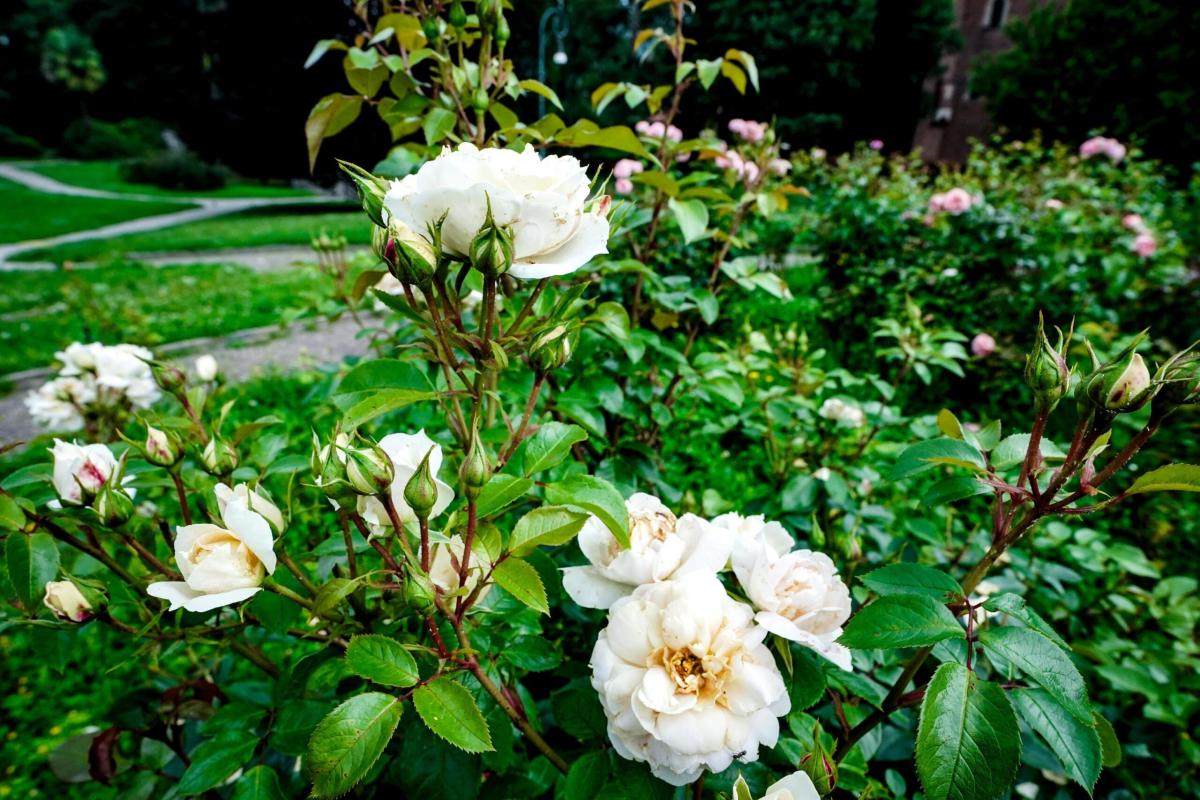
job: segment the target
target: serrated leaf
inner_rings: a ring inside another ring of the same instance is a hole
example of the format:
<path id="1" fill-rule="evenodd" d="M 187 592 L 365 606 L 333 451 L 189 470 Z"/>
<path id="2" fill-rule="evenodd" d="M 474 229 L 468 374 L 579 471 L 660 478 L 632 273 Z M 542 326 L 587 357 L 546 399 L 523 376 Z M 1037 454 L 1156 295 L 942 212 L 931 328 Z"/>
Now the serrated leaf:
<path id="1" fill-rule="evenodd" d="M 939 465 L 951 465 L 981 471 L 985 469 L 984 459 L 979 450 L 965 441 L 947 438 L 939 438 L 916 443 L 905 449 L 898 457 L 892 468 L 889 478 L 894 482 L 934 468 Z"/>
<path id="2" fill-rule="evenodd" d="M 942 571 L 924 565 L 909 563 L 896 563 L 879 568 L 862 576 L 861 581 L 875 593 L 882 596 L 897 595 L 922 595 L 944 603 L 962 595 L 962 590 L 957 581 Z"/>
<path id="3" fill-rule="evenodd" d="M 526 440 L 523 447 L 522 473 L 527 476 L 549 468 L 561 462 L 569 453 L 572 446 L 587 439 L 589 434 L 580 426 L 557 422 L 547 422 L 540 426 L 533 436 Z"/>
<path id="4" fill-rule="evenodd" d="M 481 492 L 477 502 L 477 514 L 480 519 L 495 515 L 526 495 L 535 485 L 531 479 L 516 476 L 505 473 L 499 473 L 492 476 Z"/>
<path id="5" fill-rule="evenodd" d="M 667 202 L 680 228 L 685 244 L 689 244 L 703 237 L 707 229 L 709 218 L 708 209 L 704 202 L 698 199 L 684 200 L 672 198 Z"/>
<path id="6" fill-rule="evenodd" d="M 587 514 L 559 506 L 543 506 L 529 512 L 518 521 L 514 527 L 508 542 L 509 549 L 514 555 L 521 556 L 527 555 L 543 545 L 558 545 L 567 543 L 577 535 L 588 518 Z"/>
<path id="7" fill-rule="evenodd" d="M 1017 689 L 1010 692 L 1009 696 L 1018 713 L 1028 726 L 1041 736 L 1058 758 L 1068 776 L 1079 784 L 1091 794 L 1100 773 L 1102 757 L 1101 741 L 1093 719 L 1081 720 L 1059 702 L 1050 693 L 1040 689 Z"/>
<path id="8" fill-rule="evenodd" d="M 26 520 L 25 513 L 12 495 L 0 494 L 0 529 L 5 529 L 13 531 L 18 531 L 24 528 Z"/>
<path id="9" fill-rule="evenodd" d="M 189 765 L 180 777 L 175 789 L 181 796 L 189 796 L 201 794 L 222 784 L 251 758 L 258 743 L 257 738 L 241 736 L 234 738 L 219 738 L 204 742 L 191 753 Z"/>
<path id="10" fill-rule="evenodd" d="M 285 800 L 285 796 L 277 774 L 272 767 L 262 764 L 245 771 L 236 781 L 232 800 Z"/>
<path id="11" fill-rule="evenodd" d="M 939 481 L 928 490 L 921 501 L 923 505 L 931 507 L 953 502 L 975 496 L 990 494 L 993 489 L 973 476 L 952 476 Z"/>
<path id="12" fill-rule="evenodd" d="M 383 693 L 372 692 L 355 696 L 342 703 L 323 719 L 314 730 L 309 742 L 305 765 L 307 774 L 312 784 L 311 797 L 316 798 L 331 798 L 344 794 L 363 779 L 387 746 L 401 718 L 403 706 L 399 699 Z"/>
<path id="13" fill-rule="evenodd" d="M 997 656 L 1005 663 L 1012 665 L 1049 693 L 1081 721 L 1091 721 L 1092 711 L 1087 699 L 1086 687 L 1082 677 L 1066 652 L 1042 634 L 1026 628 L 1005 626 L 997 627 L 986 628 L 980 635 L 980 643 L 989 658 Z"/>
<path id="14" fill-rule="evenodd" d="M 355 591 L 358 585 L 355 581 L 343 578 L 331 578 L 319 588 L 313 600 L 313 613 L 319 616 L 326 616 L 335 610 L 345 598 Z"/>
<path id="15" fill-rule="evenodd" d="M 400 687 L 414 686 L 420 678 L 415 660 L 399 642 L 379 634 L 353 636 L 346 650 L 345 659 L 352 672 L 362 677 L 382 685 Z"/>
<path id="16" fill-rule="evenodd" d="M 1011 593 L 1001 593 L 988 598 L 984 605 L 985 609 L 1006 614 L 1022 622 L 1028 627 L 1044 635 L 1064 650 L 1070 650 L 1069 646 L 1045 619 L 1027 606 L 1023 598 Z"/>
<path id="17" fill-rule="evenodd" d="M 432 732 L 451 744 L 467 752 L 490 752 L 493 748 L 487 724 L 472 695 L 460 684 L 448 677 L 442 677 L 417 689 L 413 696 L 414 705 L 421 718 Z"/>
<path id="18" fill-rule="evenodd" d="M 53 537 L 43 531 L 29 535 L 11 532 L 7 537 L 5 546 L 6 562 L 10 582 L 27 613 L 34 613 L 41 605 L 45 592 L 46 583 L 55 579 L 59 568 L 59 553 Z"/>
<path id="19" fill-rule="evenodd" d="M 429 391 L 402 388 L 380 390 L 354 404 L 346 412 L 343 418 L 343 426 L 347 429 L 352 429 L 376 417 L 414 403 L 435 398 L 437 393 Z"/>
<path id="20" fill-rule="evenodd" d="M 1171 464 L 1151 471 L 1138 477 L 1125 494 L 1136 494 L 1161 491 L 1200 491 L 1200 466 L 1187 464 Z"/>
<path id="21" fill-rule="evenodd" d="M 549 606 L 545 588 L 535 568 L 527 562 L 511 556 L 495 566 L 492 576 L 496 583 L 526 605 L 543 614 L 549 614 Z"/>
<path id="22" fill-rule="evenodd" d="M 1093 720 L 1100 739 L 1102 751 L 1102 767 L 1111 768 L 1119 765 L 1122 759 L 1122 753 L 1120 743 L 1110 722 L 1102 715 L 1098 713 L 1093 713 Z"/>
<path id="23" fill-rule="evenodd" d="M 851 618 L 839 640 L 843 645 L 855 649 L 889 648 L 931 645 L 947 639 L 965 637 L 965 631 L 944 604 L 925 596 L 899 594 L 880 598 L 861 609 Z"/>
<path id="24" fill-rule="evenodd" d="M 562 481 L 545 486 L 546 498 L 548 502 L 578 508 L 599 518 L 623 547 L 629 547 L 628 515 L 624 499 L 620 492 L 611 484 L 599 477 L 587 475 L 574 475 Z"/>
<path id="25" fill-rule="evenodd" d="M 605 737 L 606 731 L 606 718 L 596 693 L 589 685 L 582 684 L 556 692 L 551 697 L 551 707 L 558 726 L 581 742 Z"/>
<path id="26" fill-rule="evenodd" d="M 564 784 L 563 797 L 567 800 L 591 800 L 601 796 L 601 791 L 608 780 L 610 772 L 609 758 L 607 752 L 589 752 L 578 758 L 572 763 Z"/>
<path id="27" fill-rule="evenodd" d="M 995 800 L 1009 788 L 1016 774 L 1020 759 L 1020 735 L 1015 714 L 1001 686 L 981 680 L 963 666 L 955 663 L 943 663 L 929 683 L 922 705 L 916 743 L 916 766 L 927 800 Z"/>

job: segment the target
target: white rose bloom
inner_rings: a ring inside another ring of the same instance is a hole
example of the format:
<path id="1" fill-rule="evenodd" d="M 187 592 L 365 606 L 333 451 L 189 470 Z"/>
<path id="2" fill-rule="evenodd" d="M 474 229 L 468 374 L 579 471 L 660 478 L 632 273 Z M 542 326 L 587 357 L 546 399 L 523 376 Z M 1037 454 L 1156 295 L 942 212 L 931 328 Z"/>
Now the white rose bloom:
<path id="1" fill-rule="evenodd" d="M 446 542 L 433 545 L 429 576 L 432 583 L 444 592 L 452 594 L 462 586 L 459 579 L 459 572 L 465 544 L 462 536 L 456 535 Z M 473 544 L 466 582 L 467 595 L 474 591 L 478 584 L 491 571 L 492 559 L 476 539 Z M 481 601 L 490 592 L 490 584 L 481 591 L 477 600 Z"/>
<path id="2" fill-rule="evenodd" d="M 584 525 L 578 537 L 581 550 L 591 563 L 586 566 L 564 568 L 562 585 L 572 599 L 582 607 L 606 609 L 640 585 L 677 578 L 693 572 L 715 573 L 726 567 L 733 545 L 732 536 L 696 515 L 686 514 L 678 519 L 657 497 L 637 492 L 626 501 L 630 527 L 630 546 L 625 550 L 599 518 L 592 517 Z"/>
<path id="3" fill-rule="evenodd" d="M 766 793 L 760 800 L 821 800 L 821 797 L 810 777 L 802 771 L 797 771 L 769 786 Z"/>
<path id="4" fill-rule="evenodd" d="M 148 595 L 169 601 L 171 612 L 181 607 L 196 613 L 247 600 L 259 591 L 265 575 L 275 572 L 276 562 L 271 527 L 267 520 L 240 502 L 231 502 L 226 505 L 223 515 L 224 527 L 211 524 L 198 524 L 178 527 L 174 545 L 176 562 L 184 580 L 151 583 L 147 588 Z"/>
<path id="5" fill-rule="evenodd" d="M 729 512 L 712 519 L 712 525 L 729 533 L 732 537 L 731 550 L 732 561 L 736 563 L 739 559 L 754 558 L 761 549 L 765 548 L 777 557 L 787 553 L 795 544 L 794 539 L 781 524 L 775 521 L 766 521 L 763 515 L 743 516 L 736 512 Z"/>
<path id="6" fill-rule="evenodd" d="M 865 423 L 865 414 L 861 409 L 838 398 L 830 398 L 824 401 L 818 412 L 821 417 L 843 423 L 851 427 L 862 427 Z"/>
<path id="7" fill-rule="evenodd" d="M 61 376 L 47 382 L 27 395 L 24 402 L 29 413 L 36 423 L 47 429 L 63 431 L 80 429 L 84 426 L 83 407 L 96 401 L 96 390 L 94 382 L 88 374 L 81 376 Z"/>
<path id="8" fill-rule="evenodd" d="M 90 444 L 82 445 L 55 439 L 51 452 L 53 460 L 52 482 L 56 491 L 63 502 L 72 505 L 80 505 L 87 501 L 103 487 L 117 467 L 117 460 L 105 444 Z"/>
<path id="9" fill-rule="evenodd" d="M 851 670 L 850 650 L 836 642 L 842 631 L 841 625 L 849 618 L 851 607 L 849 590 L 837 574 L 835 565 L 826 555 L 804 549 L 781 555 L 763 546 L 756 554 L 744 549 L 734 558 L 734 572 L 747 596 L 758 610 L 755 620 L 770 632 L 810 648 L 845 670 Z"/>
<path id="10" fill-rule="evenodd" d="M 649 763 L 654 776 L 679 787 L 694 781 L 706 770 L 718 772 L 727 768 L 736 757 L 744 762 L 757 760 L 759 745 L 774 747 L 779 735 L 778 717 L 790 711 L 787 690 L 770 651 L 763 643 L 767 631 L 753 623 L 753 609 L 730 598 L 714 574 L 696 573 L 676 580 L 644 585 L 611 606 L 607 627 L 600 633 L 591 658 L 592 681 L 607 715 L 609 737 L 620 756 Z"/>
<path id="11" fill-rule="evenodd" d="M 195 359 L 194 366 L 197 377 L 202 381 L 208 382 L 214 380 L 218 373 L 219 367 L 215 357 L 210 354 L 204 354 Z"/>
<path id="12" fill-rule="evenodd" d="M 394 478 L 390 488 L 391 498 L 402 522 L 415 522 L 417 517 L 404 498 L 404 489 L 431 448 L 430 466 L 438 496 L 429 518 L 439 516 L 455 498 L 451 487 L 436 477 L 442 463 L 442 449 L 421 429 L 416 434 L 394 433 L 384 437 L 377 443 L 391 459 L 394 467 Z M 362 496 L 358 502 L 358 513 L 373 526 L 391 527 L 390 519 L 382 503 L 374 497 Z"/>
<path id="13" fill-rule="evenodd" d="M 523 152 L 497 148 L 480 149 L 466 142 L 453 151 L 447 148 L 415 173 L 392 183 L 384 201 L 386 222 L 396 221 L 422 234 L 443 215 L 447 215 L 441 233 L 443 249 L 456 256 L 468 256 L 471 242 L 485 221 L 489 200 L 496 224 L 513 227 L 514 259 L 509 274 L 520 279 L 537 279 L 575 272 L 595 256 L 607 252 L 609 202 L 605 196 L 593 204 L 592 210 L 584 210 L 590 189 L 586 169 L 572 156 L 550 156 L 542 159 L 528 144 Z"/>
<path id="14" fill-rule="evenodd" d="M 232 501 L 242 504 L 261 516 L 269 522 L 276 534 L 282 534 L 286 527 L 285 519 L 280 509 L 268 498 L 243 482 L 233 487 L 223 484 L 217 484 L 214 488 L 214 493 L 217 501 L 220 514 L 224 517 L 228 504 Z"/>
<path id="15" fill-rule="evenodd" d="M 148 408 L 162 395 L 155 381 L 149 365 L 145 360 L 153 357 L 151 352 L 145 348 L 129 344 L 121 344 L 114 346 L 101 346 L 95 353 L 95 367 L 96 379 L 99 386 L 120 391 L 136 408 Z"/>
<path id="16" fill-rule="evenodd" d="M 62 375 L 79 375 L 85 372 L 95 371 L 97 354 L 106 346 L 98 342 L 86 344 L 79 342 L 75 342 L 55 354 L 56 360 L 63 364 Z"/>
<path id="17" fill-rule="evenodd" d="M 75 584 L 71 581 L 47 581 L 44 590 L 43 604 L 58 618 L 78 623 L 88 620 L 92 615 L 92 607 Z"/>

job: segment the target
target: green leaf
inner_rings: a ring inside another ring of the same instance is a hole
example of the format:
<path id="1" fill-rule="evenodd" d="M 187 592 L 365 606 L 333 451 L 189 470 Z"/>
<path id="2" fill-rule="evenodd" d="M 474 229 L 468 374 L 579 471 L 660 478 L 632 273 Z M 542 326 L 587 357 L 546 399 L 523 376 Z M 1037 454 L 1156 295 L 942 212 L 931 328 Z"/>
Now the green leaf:
<path id="1" fill-rule="evenodd" d="M 307 744 L 314 729 L 330 710 L 333 705 L 332 701 L 289 698 L 281 707 L 271 730 L 270 744 L 272 748 L 288 755 L 299 756 L 306 752 Z"/>
<path id="2" fill-rule="evenodd" d="M 553 90 L 537 80 L 529 79 L 519 81 L 518 85 L 522 88 L 535 93 L 545 98 L 561 111 L 563 107 L 557 95 Z"/>
<path id="3" fill-rule="evenodd" d="M 995 800 L 1010 787 L 1019 765 L 1021 741 L 1015 713 L 1000 686 L 983 681 L 963 666 L 955 663 L 943 663 L 930 681 L 922 705 L 916 743 L 916 766 L 927 800 Z"/>
<path id="4" fill-rule="evenodd" d="M 477 502 L 477 514 L 479 518 L 483 519 L 498 513 L 527 494 L 535 485 L 531 479 L 516 476 L 504 473 L 499 473 L 492 476 L 481 492 Z"/>
<path id="5" fill-rule="evenodd" d="M 1200 491 L 1200 466 L 1185 464 L 1171 464 L 1151 471 L 1138 477 L 1124 494 L 1135 494 L 1162 491 Z"/>
<path id="6" fill-rule="evenodd" d="M 632 175 L 631 179 L 633 183 L 648 185 L 660 190 L 669 197 L 673 198 L 679 196 L 681 187 L 677 180 L 665 172 L 651 171 Z"/>
<path id="7" fill-rule="evenodd" d="M 777 639 L 782 646 L 790 648 L 792 666 L 791 671 L 784 676 L 791 704 L 792 711 L 802 711 L 814 705 L 824 696 L 827 685 L 821 657 L 816 655 L 808 648 L 798 645 L 793 645 L 781 639 Z"/>
<path id="8" fill-rule="evenodd" d="M 566 777 L 563 793 L 564 800 L 589 800 L 601 796 L 601 791 L 609 778 L 610 770 L 609 758 L 607 752 L 589 752 L 575 760 Z"/>
<path id="9" fill-rule="evenodd" d="M 709 218 L 708 209 L 704 202 L 698 199 L 682 200 L 671 198 L 668 204 L 681 230 L 685 244 L 689 244 L 703 237 L 707 229 Z"/>
<path id="10" fill-rule="evenodd" d="M 236 781 L 232 800 L 285 800 L 285 796 L 277 774 L 270 766 L 263 764 L 245 771 Z"/>
<path id="11" fill-rule="evenodd" d="M 48 533 L 38 532 L 31 535 L 11 532 L 7 537 L 5 551 L 9 579 L 26 612 L 32 614 L 42 605 L 46 583 L 55 579 L 59 568 L 59 553 L 54 540 Z"/>
<path id="12" fill-rule="evenodd" d="M 893 482 L 934 468 L 941 463 L 981 471 L 985 470 L 985 462 L 979 450 L 962 440 L 947 438 L 939 438 L 916 443 L 905 449 L 898 457 L 889 476 Z"/>
<path id="13" fill-rule="evenodd" d="M 201 794 L 222 784 L 251 758 L 258 743 L 258 738 L 251 736 L 228 737 L 205 741 L 190 754 L 191 762 L 180 777 L 176 789 L 180 795 L 188 796 Z"/>
<path id="14" fill-rule="evenodd" d="M 994 469 L 1001 471 L 1012 469 L 1022 464 L 1028 451 L 1031 435 L 1026 433 L 1019 433 L 1005 437 L 991 452 L 991 463 Z M 1066 455 L 1047 439 L 1042 439 L 1039 444 L 1039 450 L 1043 459 L 1062 458 Z"/>
<path id="15" fill-rule="evenodd" d="M 574 475 L 562 481 L 547 485 L 545 489 L 547 501 L 551 503 L 577 507 L 599 518 L 623 547 L 629 547 L 628 516 L 624 498 L 616 488 L 602 478 L 586 475 Z"/>
<path id="16" fill-rule="evenodd" d="M 355 581 L 343 578 L 331 578 L 320 586 L 313 600 L 313 613 L 319 616 L 326 616 L 335 610 L 343 600 L 356 590 L 358 585 Z"/>
<path id="17" fill-rule="evenodd" d="M 1069 646 L 1045 619 L 1027 606 L 1023 598 L 1010 592 L 990 596 L 985 603 L 984 608 L 990 611 L 1000 612 L 1016 619 L 1048 638 L 1064 650 L 1070 650 Z"/>
<path id="18" fill-rule="evenodd" d="M 523 448 L 522 473 L 527 476 L 549 468 L 561 462 L 569 453 L 572 446 L 587 439 L 589 434 L 579 426 L 557 422 L 548 422 L 541 425 L 533 435 L 525 441 Z"/>
<path id="19" fill-rule="evenodd" d="M 585 147 L 590 146 L 607 148 L 633 154 L 656 163 L 656 159 L 645 147 L 631 129 L 625 126 L 612 126 L 601 129 L 591 120 L 580 120 L 572 125 L 556 132 L 552 138 L 559 144 L 568 147 Z"/>
<path id="20" fill-rule="evenodd" d="M 395 359 L 373 359 L 359 364 L 349 370 L 339 382 L 334 391 L 334 395 L 351 395 L 361 392 L 374 392 L 381 389 L 420 389 L 428 385 L 420 369 L 412 363 Z M 364 399 L 366 394 L 355 399 Z"/>
<path id="21" fill-rule="evenodd" d="M 980 643 L 989 658 L 995 660 L 996 656 L 1019 670 L 1044 689 L 1081 721 L 1091 721 L 1092 711 L 1087 698 L 1086 687 L 1082 677 L 1067 653 L 1051 640 L 1039 633 L 1027 628 L 1005 626 L 997 627 L 986 628 L 980 635 Z"/>
<path id="22" fill-rule="evenodd" d="M 726 60 L 735 60 L 740 62 L 748 74 L 751 84 L 757 92 L 759 89 L 759 81 L 758 70 L 755 59 L 752 55 L 741 50 L 731 48 L 726 52 L 724 56 Z"/>
<path id="23" fill-rule="evenodd" d="M 26 519 L 24 511 L 12 496 L 5 494 L 0 494 L 0 529 L 6 529 L 18 532 L 24 528 Z"/>
<path id="24" fill-rule="evenodd" d="M 567 543 L 577 535 L 588 518 L 587 514 L 559 506 L 543 506 L 529 512 L 516 523 L 510 536 L 508 544 L 509 549 L 515 556 L 526 556 L 542 545 L 559 545 Z"/>
<path id="25" fill-rule="evenodd" d="M 1111 724 L 1104 716 L 1098 713 L 1094 713 L 1093 720 L 1100 739 L 1102 751 L 1102 767 L 1111 768 L 1118 766 L 1122 759 L 1121 745 Z"/>
<path id="26" fill-rule="evenodd" d="M 492 576 L 496 583 L 526 605 L 543 614 L 549 614 L 549 606 L 545 589 L 535 568 L 527 562 L 511 556 L 495 566 Z"/>
<path id="27" fill-rule="evenodd" d="M 1100 773 L 1102 758 L 1101 740 L 1092 717 L 1082 721 L 1061 704 L 1048 692 L 1038 689 L 1015 689 L 1008 694 L 1022 720 L 1044 739 L 1061 763 L 1067 775 L 1091 793 Z"/>
<path id="28" fill-rule="evenodd" d="M 939 481 L 928 490 L 921 501 L 923 505 L 932 507 L 972 497 L 991 493 L 993 489 L 973 476 L 952 476 Z"/>
<path id="29" fill-rule="evenodd" d="M 319 61 L 330 49 L 336 49 L 343 50 L 347 49 L 347 45 L 339 40 L 335 39 L 326 39 L 317 41 L 303 65 L 306 70 Z"/>
<path id="30" fill-rule="evenodd" d="M 307 775 L 312 784 L 311 798 L 332 798 L 344 794 L 364 778 L 386 747 L 400 721 L 403 706 L 399 699 L 383 693 L 371 692 L 352 697 L 338 706 L 317 725 L 310 739 L 305 763 Z"/>
<path id="31" fill-rule="evenodd" d="M 438 395 L 434 392 L 404 388 L 406 389 L 387 389 L 376 392 L 353 405 L 343 416 L 343 426 L 348 429 L 352 429 L 376 417 L 414 403 L 435 398 Z"/>
<path id="32" fill-rule="evenodd" d="M 606 734 L 606 720 L 604 712 L 596 693 L 589 685 L 581 682 L 576 685 L 557 692 L 551 696 L 551 706 L 555 720 L 560 728 L 581 742 L 603 738 Z"/>
<path id="33" fill-rule="evenodd" d="M 315 167 L 315 162 L 323 140 L 332 137 L 343 130 L 357 119 L 361 111 L 363 100 L 362 96 L 338 94 L 334 93 L 321 98 L 314 106 L 305 124 L 305 132 L 311 172 Z"/>
<path id="34" fill-rule="evenodd" d="M 432 145 L 436 144 L 446 137 L 454 129 L 456 122 L 455 114 L 450 110 L 436 106 L 428 111 L 423 121 L 422 128 L 427 144 Z"/>
<path id="35" fill-rule="evenodd" d="M 351 671 L 362 677 L 385 686 L 406 687 L 415 685 L 420 678 L 415 660 L 400 643 L 383 635 L 374 634 L 354 636 L 350 641 L 345 654 L 346 661 Z"/>
<path id="36" fill-rule="evenodd" d="M 720 73 L 721 64 L 724 63 L 722 59 L 707 60 L 703 59 L 696 60 L 697 76 L 703 88 L 707 91 Z"/>
<path id="37" fill-rule="evenodd" d="M 947 639 L 965 637 L 965 631 L 947 608 L 941 603 L 927 596 L 899 594 L 880 598 L 859 610 L 850 620 L 839 641 L 843 644 L 854 649 L 890 648 L 931 645 Z"/>
<path id="38" fill-rule="evenodd" d="M 912 563 L 896 563 L 879 568 L 862 576 L 861 581 L 875 593 L 882 596 L 897 595 L 922 595 L 943 603 L 962 596 L 963 592 L 957 581 L 942 571 L 923 565 Z"/>
<path id="39" fill-rule="evenodd" d="M 451 744 L 467 752 L 485 752 L 493 749 L 487 724 L 472 695 L 462 685 L 447 677 L 442 677 L 417 689 L 413 696 L 414 705 L 418 713 L 430 730 Z"/>
<path id="40" fill-rule="evenodd" d="M 446 743 L 432 733 L 420 722 L 410 718 L 399 732 L 398 738 L 402 740 L 401 751 L 388 774 L 397 781 L 400 792 L 389 793 L 396 798 L 410 798 L 422 800 L 476 800 L 480 792 L 481 770 L 481 757 L 467 753 Z"/>

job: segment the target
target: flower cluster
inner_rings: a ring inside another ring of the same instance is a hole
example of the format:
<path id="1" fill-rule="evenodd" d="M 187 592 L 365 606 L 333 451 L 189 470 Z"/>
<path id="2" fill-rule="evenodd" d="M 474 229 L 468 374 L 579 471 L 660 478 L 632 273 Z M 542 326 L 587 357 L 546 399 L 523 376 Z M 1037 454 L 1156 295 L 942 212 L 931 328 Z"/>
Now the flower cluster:
<path id="1" fill-rule="evenodd" d="M 838 398 L 829 398 L 824 401 L 818 411 L 818 415 L 824 418 L 852 428 L 862 427 L 866 421 L 864 412 L 861 408 Z"/>
<path id="2" fill-rule="evenodd" d="M 51 430 L 77 430 L 83 428 L 88 418 L 98 413 L 123 410 L 149 408 L 161 395 L 148 362 L 152 357 L 150 351 L 140 346 L 125 344 L 111 346 L 98 343 L 85 344 L 76 342 L 56 354 L 56 359 L 63 365 L 57 376 L 29 394 L 25 400 L 26 408 L 37 423 Z"/>
<path id="3" fill-rule="evenodd" d="M 850 595 L 828 556 L 795 548 L 793 538 L 779 523 L 729 512 L 710 521 L 693 514 L 677 517 L 656 497 L 639 493 L 628 499 L 630 543 L 625 549 L 596 517 L 588 520 L 578 539 L 589 565 L 564 569 L 563 586 L 572 599 L 584 607 L 609 609 L 608 624 L 600 635 L 592 655 L 593 682 L 606 712 L 610 739 L 621 756 L 648 763 L 656 777 L 678 786 L 693 781 L 705 770 L 722 771 L 735 759 L 755 761 L 760 746 L 773 747 L 779 735 L 778 718 L 789 710 L 788 694 L 765 639 L 771 633 L 810 648 L 845 669 L 851 669 L 849 650 L 835 643 L 850 612 Z M 730 567 L 742 593 L 753 605 L 732 599 L 718 576 Z"/>
<path id="4" fill-rule="evenodd" d="M 728 129 L 733 133 L 746 142 L 755 143 L 763 141 L 769 129 L 769 124 L 764 122 L 734 118 L 728 124 Z"/>
<path id="5" fill-rule="evenodd" d="M 728 123 L 729 131 L 750 147 L 743 150 L 732 149 L 724 142 L 717 142 L 714 163 L 719 167 L 730 172 L 749 187 L 757 186 L 764 170 L 779 176 L 786 175 L 792 168 L 791 162 L 779 156 L 772 131 L 768 123 L 736 118 Z"/>
<path id="6" fill-rule="evenodd" d="M 960 187 L 955 187 L 943 193 L 936 193 L 929 199 L 928 210 L 930 214 L 947 213 L 954 216 L 960 215 L 969 210 L 972 206 L 981 203 L 983 199 L 972 196 L 967 190 Z"/>
<path id="7" fill-rule="evenodd" d="M 628 194 L 632 192 L 634 187 L 631 177 L 644 171 L 644 166 L 641 162 L 634 159 L 620 159 L 614 166 L 612 172 L 615 182 L 615 191 L 621 194 Z"/>
<path id="8" fill-rule="evenodd" d="M 1122 226 L 1136 234 L 1130 248 L 1139 256 L 1143 258 L 1151 258 L 1157 251 L 1157 240 L 1146 224 L 1141 215 L 1134 213 L 1128 213 L 1122 219 Z"/>
<path id="9" fill-rule="evenodd" d="M 1080 157 L 1086 160 L 1101 155 L 1108 157 L 1114 163 L 1122 160 L 1127 152 L 1127 148 L 1116 139 L 1107 137 L 1097 136 L 1087 140 L 1080 145 L 1079 152 Z"/>
<path id="10" fill-rule="evenodd" d="M 683 131 L 674 125 L 668 125 L 661 121 L 653 120 L 643 120 L 636 123 L 634 127 L 637 133 L 647 138 L 661 141 L 664 137 L 669 141 L 677 143 L 683 140 Z"/>

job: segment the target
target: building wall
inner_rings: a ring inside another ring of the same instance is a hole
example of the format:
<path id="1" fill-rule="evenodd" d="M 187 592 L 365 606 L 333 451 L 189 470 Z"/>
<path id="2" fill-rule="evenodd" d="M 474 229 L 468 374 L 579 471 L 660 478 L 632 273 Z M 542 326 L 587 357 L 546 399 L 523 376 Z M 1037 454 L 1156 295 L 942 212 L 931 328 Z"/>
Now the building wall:
<path id="1" fill-rule="evenodd" d="M 926 82 L 925 90 L 933 99 L 933 112 L 918 122 L 912 145 L 919 149 L 926 160 L 961 163 L 969 152 L 971 140 L 981 138 L 989 132 L 990 122 L 984 100 L 972 97 L 968 91 L 971 68 L 981 56 L 1008 49 L 1012 43 L 1002 30 L 1011 20 L 1026 17 L 1038 0 L 953 0 L 955 14 L 962 38 L 962 49 L 942 57 L 942 74 Z"/>

